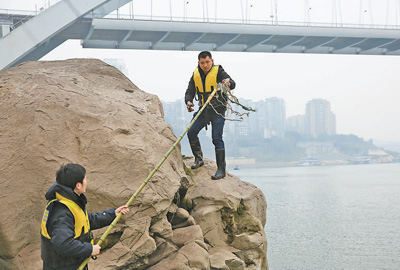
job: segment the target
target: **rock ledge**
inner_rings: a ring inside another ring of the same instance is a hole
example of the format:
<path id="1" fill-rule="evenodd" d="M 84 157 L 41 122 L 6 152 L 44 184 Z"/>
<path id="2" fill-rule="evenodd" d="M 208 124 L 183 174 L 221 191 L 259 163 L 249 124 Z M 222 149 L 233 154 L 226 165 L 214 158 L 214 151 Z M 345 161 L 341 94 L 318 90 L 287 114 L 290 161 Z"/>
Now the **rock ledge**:
<path id="1" fill-rule="evenodd" d="M 86 166 L 88 181 L 88 210 L 94 212 L 125 204 L 176 140 L 172 128 L 164 121 L 162 106 L 158 98 L 139 89 L 118 70 L 98 60 L 92 59 L 73 59 L 65 61 L 29 62 L 0 72 L 0 187 L 2 191 L 0 209 L 0 236 L 2 240 L 0 247 L 0 269 L 43 269 L 40 257 L 40 221 L 46 202 L 43 195 L 55 180 L 55 172 L 61 164 L 73 162 Z M 267 242 L 264 230 L 266 219 L 266 201 L 262 192 L 256 187 L 229 174 L 223 180 L 213 181 L 209 176 L 216 171 L 215 161 L 205 160 L 205 166 L 191 171 L 192 158 L 182 158 L 180 149 L 176 149 L 132 204 L 130 213 L 122 219 L 104 243 L 104 250 L 97 260 L 89 263 L 91 269 L 227 269 L 268 269 L 266 256 Z M 104 232 L 104 228 L 96 232 L 97 238 Z"/>

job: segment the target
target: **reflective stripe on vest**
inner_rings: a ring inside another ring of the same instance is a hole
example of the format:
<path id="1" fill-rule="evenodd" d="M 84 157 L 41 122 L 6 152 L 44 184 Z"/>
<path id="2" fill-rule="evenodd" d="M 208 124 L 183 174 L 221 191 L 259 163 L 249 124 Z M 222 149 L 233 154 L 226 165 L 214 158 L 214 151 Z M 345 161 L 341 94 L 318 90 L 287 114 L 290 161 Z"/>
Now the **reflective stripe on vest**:
<path id="1" fill-rule="evenodd" d="M 85 211 L 78 205 L 74 202 L 62 196 L 58 193 L 56 193 L 56 198 L 48 203 L 46 207 L 42 218 L 41 227 L 41 234 L 48 239 L 52 239 L 48 233 L 47 228 L 47 223 L 49 215 L 49 211 L 50 213 L 53 206 L 53 203 L 57 201 L 65 205 L 70 210 L 74 217 L 75 223 L 75 239 L 79 238 L 83 234 L 87 234 L 90 230 L 90 225 L 88 215 L 86 211 Z"/>
<path id="2" fill-rule="evenodd" d="M 195 85 L 196 90 L 201 96 L 201 103 L 203 106 L 205 102 L 204 97 L 204 93 L 211 93 L 217 86 L 217 78 L 219 67 L 220 66 L 213 66 L 206 76 L 205 81 L 205 87 L 204 87 L 198 67 L 195 70 L 193 74 L 193 78 Z"/>

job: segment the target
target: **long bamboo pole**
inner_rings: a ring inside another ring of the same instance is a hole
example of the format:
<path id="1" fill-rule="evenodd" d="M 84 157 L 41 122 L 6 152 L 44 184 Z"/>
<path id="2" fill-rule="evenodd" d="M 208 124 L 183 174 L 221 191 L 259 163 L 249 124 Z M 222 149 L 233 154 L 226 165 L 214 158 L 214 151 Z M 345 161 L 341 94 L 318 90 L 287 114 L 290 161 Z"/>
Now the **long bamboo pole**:
<path id="1" fill-rule="evenodd" d="M 218 90 L 223 90 L 220 88 L 225 87 L 221 84 L 219 84 L 210 95 L 205 103 L 183 133 L 172 146 L 167 152 L 161 160 L 151 172 L 144 181 L 138 189 L 132 196 L 126 204 L 129 207 L 138 195 L 161 166 L 176 147 L 190 128 L 198 118 L 204 110 L 214 96 Z M 96 244 L 101 245 L 119 220 L 121 219 L 122 213 L 119 213 L 103 234 Z M 82 263 L 77 270 L 83 270 L 89 261 L 91 257 L 85 259 Z"/>

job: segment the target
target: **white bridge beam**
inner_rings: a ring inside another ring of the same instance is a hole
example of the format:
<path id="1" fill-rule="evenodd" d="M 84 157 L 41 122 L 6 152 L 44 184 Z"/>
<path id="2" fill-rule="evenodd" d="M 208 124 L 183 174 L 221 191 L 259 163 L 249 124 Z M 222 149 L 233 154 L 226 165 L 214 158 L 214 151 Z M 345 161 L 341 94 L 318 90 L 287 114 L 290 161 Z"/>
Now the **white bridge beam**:
<path id="1" fill-rule="evenodd" d="M 174 50 L 205 50 L 228 51 L 261 52 L 299 53 L 312 53 L 333 54 L 400 55 L 400 30 L 396 29 L 341 28 L 335 27 L 264 25 L 225 23 L 217 23 L 141 20 L 126 20 L 95 18 L 91 21 L 91 29 L 90 36 L 82 40 L 82 47 L 88 48 L 133 49 Z"/>
<path id="2" fill-rule="evenodd" d="M 344 54 L 383 55 L 400 55 L 400 30 L 396 28 L 364 28 L 360 26 L 335 27 L 329 26 L 280 25 L 276 24 L 226 23 L 197 22 L 165 20 L 112 19 L 103 17 L 133 0 L 62 0 L 7 34 L 0 39 L 0 70 L 28 60 L 38 60 L 52 50 L 69 39 L 79 39 L 83 48 L 137 49 L 152 50 L 189 50 L 193 51 L 204 50 L 254 52 L 293 53 Z"/>
<path id="3" fill-rule="evenodd" d="M 22 62 L 30 60 L 37 60 L 68 39 L 59 37 L 52 40 L 57 34 L 71 26 L 80 18 L 93 11 L 104 13 L 104 16 L 131 1 L 129 0 L 64 0 L 57 3 L 4 36 L 0 40 L 0 50 L 1 54 L 0 61 L 0 70 L 10 67 Z"/>

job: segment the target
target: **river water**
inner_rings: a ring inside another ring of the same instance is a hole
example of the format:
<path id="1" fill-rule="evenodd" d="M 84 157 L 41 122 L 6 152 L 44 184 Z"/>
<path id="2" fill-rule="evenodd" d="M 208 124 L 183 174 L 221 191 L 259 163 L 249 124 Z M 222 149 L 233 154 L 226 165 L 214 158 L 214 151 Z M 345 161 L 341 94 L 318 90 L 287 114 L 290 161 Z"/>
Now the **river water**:
<path id="1" fill-rule="evenodd" d="M 268 249 L 267 254 L 270 270 L 282 270 L 286 269 L 301 270 L 317 269 L 315 270 L 334 269 L 375 270 L 379 269 L 396 270 L 400 269 L 400 162 L 390 164 L 379 164 L 336 166 L 292 167 L 230 170 L 230 172 L 243 180 L 254 184 L 263 191 L 267 200 L 267 222 L 265 229 L 268 240 Z"/>

